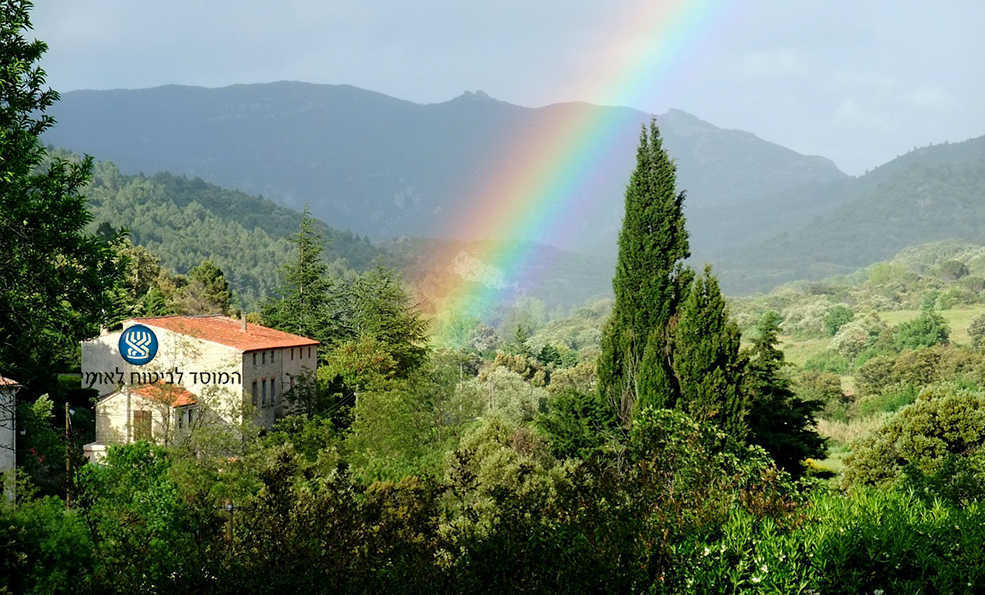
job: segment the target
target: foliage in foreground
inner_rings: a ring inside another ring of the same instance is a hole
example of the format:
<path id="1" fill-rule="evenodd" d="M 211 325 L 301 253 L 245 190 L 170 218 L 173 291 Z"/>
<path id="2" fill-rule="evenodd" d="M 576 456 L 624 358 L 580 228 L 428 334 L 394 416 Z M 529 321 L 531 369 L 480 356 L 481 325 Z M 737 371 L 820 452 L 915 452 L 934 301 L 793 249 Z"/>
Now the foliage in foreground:
<path id="1" fill-rule="evenodd" d="M 906 492 L 867 489 L 848 496 L 823 492 L 815 494 L 808 505 L 785 522 L 758 518 L 739 510 L 712 539 L 695 539 L 679 549 L 681 566 L 687 568 L 679 586 L 688 592 L 718 592 L 738 590 L 790 593 L 802 592 L 845 593 L 981 592 L 985 587 L 985 510 L 979 502 L 963 508 L 950 506 L 940 501 L 926 501 Z"/>

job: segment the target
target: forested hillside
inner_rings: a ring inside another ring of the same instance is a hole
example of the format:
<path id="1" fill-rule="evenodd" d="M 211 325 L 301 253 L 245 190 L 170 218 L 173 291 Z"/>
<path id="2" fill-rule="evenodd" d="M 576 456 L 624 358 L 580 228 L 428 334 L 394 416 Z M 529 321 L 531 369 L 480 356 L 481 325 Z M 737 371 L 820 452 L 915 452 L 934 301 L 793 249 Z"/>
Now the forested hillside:
<path id="1" fill-rule="evenodd" d="M 288 236 L 297 232 L 302 214 L 268 200 L 193 179 L 167 173 L 151 175 L 123 175 L 112 162 L 96 162 L 92 180 L 86 191 L 93 217 L 90 227 L 95 230 L 103 223 L 129 230 L 132 241 L 149 249 L 160 258 L 163 264 L 182 274 L 205 260 L 211 260 L 222 269 L 233 290 L 246 305 L 254 306 L 277 286 L 279 270 L 289 252 Z M 365 270 L 376 258 L 386 260 L 385 254 L 363 237 L 333 228 L 318 220 L 313 224 L 324 240 L 328 260 L 343 259 L 348 267 Z"/>
<path id="2" fill-rule="evenodd" d="M 856 179 L 809 190 L 802 196 L 784 193 L 774 200 L 777 210 L 802 203 L 804 196 L 835 194 L 841 204 L 832 210 L 820 213 L 809 223 L 789 226 L 785 231 L 724 259 L 722 265 L 726 282 L 734 291 L 756 291 L 797 279 L 816 279 L 844 273 L 889 257 L 908 246 L 953 238 L 980 243 L 985 242 L 985 136 L 963 142 L 926 147 L 906 154 Z"/>

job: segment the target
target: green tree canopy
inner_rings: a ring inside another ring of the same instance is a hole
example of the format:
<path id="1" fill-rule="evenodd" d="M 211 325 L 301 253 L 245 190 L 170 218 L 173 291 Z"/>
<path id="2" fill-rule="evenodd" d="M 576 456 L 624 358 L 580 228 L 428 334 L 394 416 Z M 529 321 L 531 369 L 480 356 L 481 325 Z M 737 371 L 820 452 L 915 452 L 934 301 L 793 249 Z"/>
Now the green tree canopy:
<path id="1" fill-rule="evenodd" d="M 673 366 L 681 391 L 677 408 L 682 409 L 697 421 L 713 421 L 730 435 L 741 438 L 744 432 L 745 400 L 739 386 L 743 364 L 739 355 L 740 333 L 735 323 L 729 319 L 727 307 L 716 278 L 712 275 L 710 266 L 691 285 L 690 292 L 681 305 L 678 314 L 679 320 L 674 329 L 673 342 Z M 645 400 L 660 401 L 660 397 L 655 395 Z M 647 396 L 641 390 L 641 397 Z"/>
<path id="2" fill-rule="evenodd" d="M 332 342 L 333 335 L 331 306 L 328 301 L 331 295 L 331 282 L 328 266 L 323 259 L 321 238 L 313 226 L 313 221 L 306 207 L 302 215 L 297 234 L 290 238 L 295 251 L 282 270 L 282 283 L 277 293 L 279 297 L 268 300 L 262 311 L 264 323 L 282 330 L 313 338 L 325 344 Z"/>
<path id="3" fill-rule="evenodd" d="M 783 352 L 777 348 L 781 317 L 774 311 L 767 311 L 758 322 L 744 377 L 743 390 L 747 394 L 749 411 L 747 418 L 748 440 L 765 448 L 780 467 L 797 476 L 803 472 L 802 462 L 807 458 L 819 456 L 824 453 L 825 440 L 814 431 L 815 415 L 823 405 L 820 401 L 800 398 L 792 391 L 790 382 L 784 371 L 785 363 Z"/>
<path id="4" fill-rule="evenodd" d="M 619 238 L 619 253 L 613 287 L 616 298 L 612 315 L 603 332 L 601 353 L 598 366 L 601 395 L 616 407 L 624 421 L 628 420 L 639 399 L 645 395 L 650 405 L 665 406 L 675 403 L 680 392 L 673 372 L 670 351 L 671 321 L 693 275 L 682 263 L 690 254 L 683 208 L 685 193 L 676 190 L 676 167 L 664 149 L 655 121 L 651 121 L 649 129 L 642 129 L 637 155 L 637 162 L 625 194 L 625 214 Z"/>
<path id="5" fill-rule="evenodd" d="M 54 121 L 45 111 L 58 99 L 58 93 L 45 86 L 45 71 L 38 65 L 48 46 L 40 40 L 27 41 L 24 34 L 31 29 L 29 14 L 31 3 L 23 0 L 0 2 L 0 254 L 0 369 L 24 383 L 43 383 L 66 353 L 72 353 L 79 340 L 97 333 L 99 324 L 111 317 L 114 308 L 113 287 L 119 274 L 107 241 L 84 231 L 91 218 L 82 193 L 91 173 L 91 158 L 72 163 L 58 158 L 46 162 L 46 153 L 38 138 Z"/>

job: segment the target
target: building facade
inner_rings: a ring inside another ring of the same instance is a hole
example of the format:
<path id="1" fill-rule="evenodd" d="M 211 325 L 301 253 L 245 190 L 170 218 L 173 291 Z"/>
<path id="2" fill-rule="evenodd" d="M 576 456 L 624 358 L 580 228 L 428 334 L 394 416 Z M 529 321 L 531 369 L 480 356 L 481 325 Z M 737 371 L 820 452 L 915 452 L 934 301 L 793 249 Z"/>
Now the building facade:
<path id="1" fill-rule="evenodd" d="M 187 418 L 207 410 L 211 418 L 229 423 L 239 423 L 247 411 L 259 426 L 270 428 L 276 418 L 286 413 L 287 404 L 282 396 L 293 386 L 297 376 L 316 370 L 318 341 L 223 316 L 170 316 L 126 320 L 119 331 L 107 332 L 82 344 L 82 385 L 96 390 L 99 394 L 96 409 L 96 442 L 86 447 L 95 459 L 106 445 L 130 442 L 146 437 L 165 442 L 180 429 L 189 427 Z"/>
<path id="2" fill-rule="evenodd" d="M 16 394 L 20 388 L 19 382 L 0 376 L 0 495 L 4 495 L 12 501 L 14 497 L 16 454 Z"/>

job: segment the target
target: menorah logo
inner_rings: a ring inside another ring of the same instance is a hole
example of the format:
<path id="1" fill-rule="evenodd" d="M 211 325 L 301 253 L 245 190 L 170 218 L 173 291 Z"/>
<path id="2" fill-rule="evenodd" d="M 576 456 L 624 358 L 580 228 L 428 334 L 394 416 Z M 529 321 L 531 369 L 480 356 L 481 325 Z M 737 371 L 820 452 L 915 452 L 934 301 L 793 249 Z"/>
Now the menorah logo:
<path id="1" fill-rule="evenodd" d="M 128 328 L 121 334 L 118 345 L 120 354 L 124 360 L 133 365 L 143 365 L 154 359 L 158 349 L 158 341 L 156 335 L 150 328 L 138 324 Z"/>

